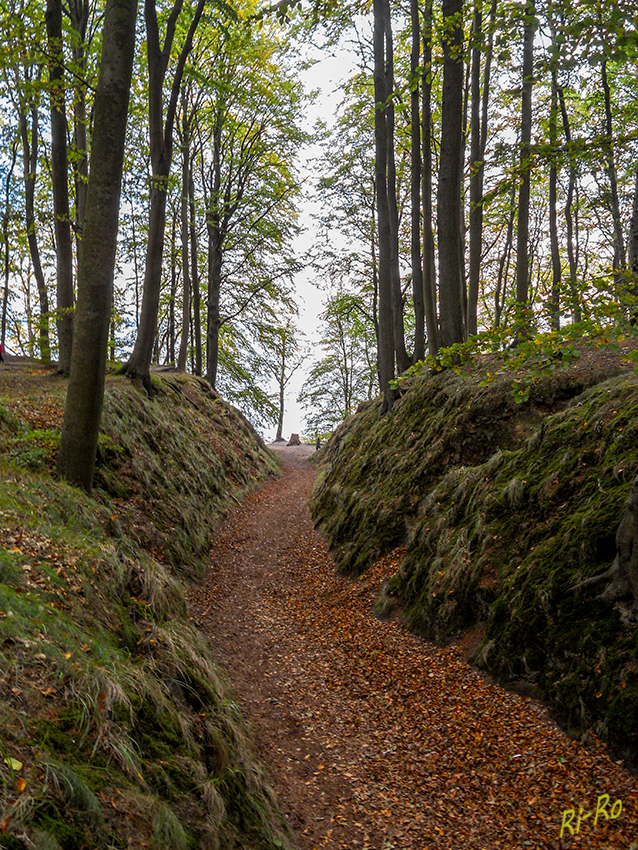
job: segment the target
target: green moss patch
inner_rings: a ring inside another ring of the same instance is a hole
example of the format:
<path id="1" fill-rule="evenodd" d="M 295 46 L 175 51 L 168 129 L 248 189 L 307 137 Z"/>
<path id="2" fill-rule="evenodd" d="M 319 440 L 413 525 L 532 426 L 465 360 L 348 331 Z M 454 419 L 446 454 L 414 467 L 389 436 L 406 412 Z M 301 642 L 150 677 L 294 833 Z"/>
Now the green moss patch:
<path id="1" fill-rule="evenodd" d="M 616 609 L 597 600 L 598 587 L 576 597 L 570 590 L 585 578 L 604 572 L 615 556 L 615 535 L 634 476 L 638 473 L 638 379 L 632 374 L 610 377 L 593 369 L 564 369 L 534 381 L 527 401 L 516 403 L 512 389 L 513 377 L 501 377 L 484 387 L 479 375 L 445 374 L 408 380 L 405 393 L 390 415 L 380 418 L 376 404 L 368 405 L 334 434 L 325 451 L 327 462 L 314 491 L 313 513 L 341 568 L 356 575 L 396 545 L 407 545 L 404 563 L 383 593 L 401 601 L 409 628 L 443 643 L 477 622 L 485 624 L 486 638 L 473 660 L 505 683 L 525 678 L 575 733 L 591 730 L 636 758 L 638 742 L 638 715 L 630 708 L 638 699 L 637 627 L 623 624 Z"/>

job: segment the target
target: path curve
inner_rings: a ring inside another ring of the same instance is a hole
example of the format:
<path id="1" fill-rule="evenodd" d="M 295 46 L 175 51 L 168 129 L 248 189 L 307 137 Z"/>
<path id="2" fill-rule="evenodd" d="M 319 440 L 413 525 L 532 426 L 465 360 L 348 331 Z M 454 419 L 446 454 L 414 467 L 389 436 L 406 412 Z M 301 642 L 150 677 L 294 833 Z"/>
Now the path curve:
<path id="1" fill-rule="evenodd" d="M 324 544 L 314 531 L 307 504 L 316 469 L 306 459 L 313 449 L 280 447 L 284 474 L 245 500 L 224 523 L 216 538 L 206 579 L 191 594 L 192 613 L 211 639 L 218 663 L 229 671 L 231 682 L 300 850 L 494 850 L 498 848 L 638 848 L 637 779 L 611 760 L 601 744 L 586 749 L 562 734 L 539 703 L 491 685 L 466 665 L 457 647 L 438 648 L 406 632 L 396 621 L 380 621 L 372 615 L 372 599 L 382 580 L 396 569 L 396 557 L 385 559 L 356 583 L 338 575 Z M 593 824 L 600 796 L 609 795 L 609 803 Z M 619 817 L 608 818 L 615 800 L 623 803 Z M 573 835 L 581 805 L 583 815 L 578 835 Z"/>

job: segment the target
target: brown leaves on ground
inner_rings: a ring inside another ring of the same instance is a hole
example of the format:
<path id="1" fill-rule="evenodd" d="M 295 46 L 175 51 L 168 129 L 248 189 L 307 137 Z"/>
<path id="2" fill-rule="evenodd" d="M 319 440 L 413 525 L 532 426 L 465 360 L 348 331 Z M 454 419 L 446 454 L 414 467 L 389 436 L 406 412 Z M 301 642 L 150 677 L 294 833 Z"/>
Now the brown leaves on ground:
<path id="1" fill-rule="evenodd" d="M 37 365 L 29 361 L 12 358 L 10 363 L 0 366 L 0 397 L 5 396 L 8 408 L 22 421 L 26 421 L 31 429 L 56 430 L 60 428 L 62 422 L 67 385 L 56 372 L 55 366 Z"/>
<path id="2" fill-rule="evenodd" d="M 612 761 L 603 746 L 594 740 L 587 748 L 567 737 L 536 701 L 507 692 L 484 679 L 465 664 L 457 647 L 438 648 L 408 633 L 396 621 L 380 621 L 372 615 L 372 600 L 381 582 L 396 570 L 399 554 L 385 559 L 354 584 L 337 574 L 324 545 L 314 533 L 306 504 L 314 473 L 304 461 L 284 454 L 285 471 L 282 480 L 267 485 L 229 518 L 214 549 L 209 577 L 192 595 L 193 609 L 212 638 L 219 662 L 228 669 L 243 710 L 254 727 L 261 751 L 300 848 L 399 850 L 525 848 L 638 848 L 638 784 L 634 776 Z"/>

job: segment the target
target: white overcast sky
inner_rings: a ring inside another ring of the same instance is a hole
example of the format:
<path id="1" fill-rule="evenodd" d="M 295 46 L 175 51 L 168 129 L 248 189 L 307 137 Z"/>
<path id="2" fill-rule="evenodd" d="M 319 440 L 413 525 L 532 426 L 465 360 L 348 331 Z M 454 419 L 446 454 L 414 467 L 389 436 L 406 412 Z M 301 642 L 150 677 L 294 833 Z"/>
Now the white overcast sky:
<path id="1" fill-rule="evenodd" d="M 316 51 L 317 62 L 301 75 L 307 90 L 318 90 L 317 99 L 308 111 L 306 129 L 311 133 L 315 123 L 320 117 L 330 127 L 342 97 L 339 84 L 354 71 L 356 57 L 345 49 L 334 52 L 330 55 Z M 318 319 L 326 293 L 319 290 L 312 282 L 313 269 L 300 272 L 295 281 L 295 298 L 299 307 L 299 326 L 304 332 L 307 344 L 311 346 L 317 342 Z M 284 420 L 283 436 L 288 439 L 293 432 L 301 434 L 304 430 L 304 412 L 297 403 L 297 397 L 305 378 L 306 370 L 302 367 L 293 377 L 286 393 L 286 406 Z M 304 230 L 297 243 L 297 251 L 301 254 L 313 245 L 317 237 L 318 219 L 321 212 L 320 206 L 311 191 L 300 207 L 300 222 Z M 302 176 L 310 176 L 310 162 L 322 152 L 317 144 L 305 149 L 300 159 Z M 273 427 L 265 430 L 264 435 L 267 442 L 274 439 L 277 429 Z M 304 366 L 309 366 L 314 356 L 314 351 Z"/>

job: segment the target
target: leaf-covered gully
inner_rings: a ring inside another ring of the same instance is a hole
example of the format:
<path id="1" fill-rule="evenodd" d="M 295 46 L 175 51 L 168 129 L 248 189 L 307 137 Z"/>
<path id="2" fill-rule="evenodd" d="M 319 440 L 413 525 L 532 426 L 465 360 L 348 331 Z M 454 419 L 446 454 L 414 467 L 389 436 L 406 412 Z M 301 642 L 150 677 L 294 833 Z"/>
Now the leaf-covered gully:
<path id="1" fill-rule="evenodd" d="M 381 621 L 372 614 L 372 601 L 382 581 L 396 571 L 401 551 L 382 560 L 355 583 L 337 573 L 325 546 L 315 533 L 306 503 L 315 473 L 304 448 L 283 448 L 284 475 L 247 499 L 226 522 L 216 540 L 207 579 L 191 593 L 193 614 L 212 638 L 220 662 L 229 670 L 242 711 L 252 724 L 261 754 L 301 850 L 361 848 L 392 850 L 527 848 L 638 848 L 638 781 L 594 739 L 586 746 L 567 737 L 537 701 L 503 690 L 481 677 L 466 664 L 461 645 L 438 648 L 407 632 L 396 619 Z"/>

